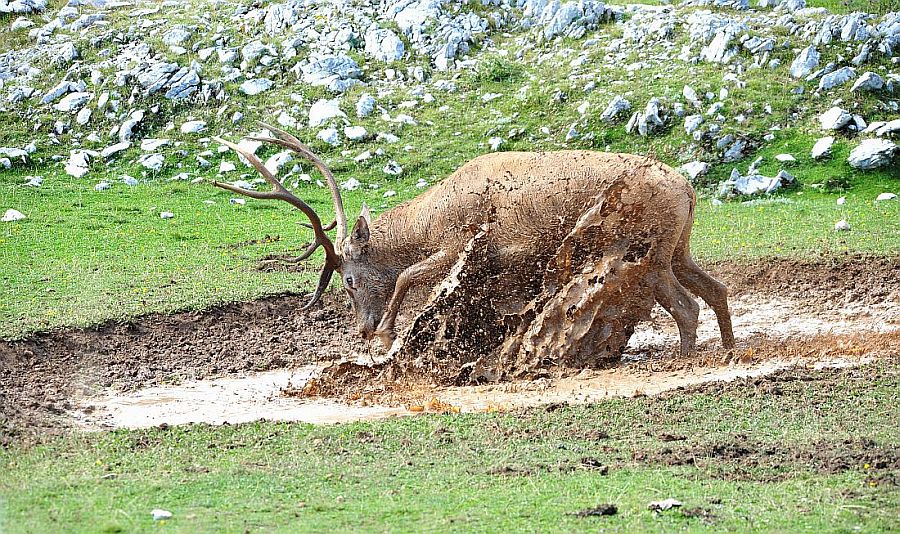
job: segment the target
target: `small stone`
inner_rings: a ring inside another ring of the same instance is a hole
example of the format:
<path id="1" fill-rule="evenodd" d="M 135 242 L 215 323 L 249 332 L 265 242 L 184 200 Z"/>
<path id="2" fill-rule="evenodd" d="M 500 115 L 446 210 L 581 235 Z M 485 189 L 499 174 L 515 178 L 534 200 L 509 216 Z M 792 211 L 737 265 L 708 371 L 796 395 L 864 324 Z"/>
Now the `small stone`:
<path id="1" fill-rule="evenodd" d="M 858 78 L 851 88 L 851 92 L 860 91 L 877 91 L 882 89 L 885 84 L 883 79 L 878 74 L 871 72 L 867 72 Z"/>
<path id="2" fill-rule="evenodd" d="M 369 116 L 374 110 L 376 102 L 374 97 L 369 94 L 362 94 L 356 104 L 356 113 L 358 117 L 363 118 Z"/>
<path id="3" fill-rule="evenodd" d="M 703 115 L 698 114 L 685 117 L 684 123 L 684 127 L 687 134 L 691 134 L 695 131 L 701 126 L 704 121 Z"/>
<path id="4" fill-rule="evenodd" d="M 228 201 L 233 205 L 237 205 L 242 206 L 246 204 L 246 200 L 241 198 L 232 198 Z"/>
<path id="5" fill-rule="evenodd" d="M 839 107 L 836 106 L 831 108 L 820 116 L 819 119 L 822 130 L 838 130 L 848 125 L 852 121 L 852 116 L 847 112 Z"/>
<path id="6" fill-rule="evenodd" d="M 231 162 L 226 161 L 222 161 L 220 164 L 218 173 L 225 173 L 234 171 L 237 167 Z"/>
<path id="7" fill-rule="evenodd" d="M 835 230 L 840 232 L 845 231 L 850 231 L 851 229 L 849 222 L 844 219 L 842 219 L 835 224 L 834 227 Z"/>
<path id="8" fill-rule="evenodd" d="M 251 79 L 244 82 L 240 85 L 239 90 L 244 94 L 248 96 L 254 96 L 269 90 L 274 86 L 274 82 L 272 80 L 265 78 L 258 78 L 256 79 Z"/>
<path id="9" fill-rule="evenodd" d="M 346 114 L 340 110 L 339 103 L 339 99 L 328 100 L 326 99 L 320 99 L 311 106 L 309 113 L 309 127 L 314 128 L 323 125 L 331 120 L 339 118 L 346 118 Z"/>
<path id="10" fill-rule="evenodd" d="M 169 219 L 174 218 L 174 213 L 166 211 L 162 211 L 159 215 L 161 219 Z M 158 519 L 163 519 L 172 517 L 171 513 L 165 511 L 159 510 L 163 513 Z M 155 511 L 154 512 L 154 519 L 157 519 Z"/>
<path id="11" fill-rule="evenodd" d="M 699 177 L 705 175 L 708 171 L 710 167 L 708 163 L 700 161 L 694 161 L 685 164 L 680 167 L 683 172 L 690 180 L 695 181 Z"/>
<path id="12" fill-rule="evenodd" d="M 386 174 L 394 176 L 397 176 L 401 174 L 403 170 L 401 166 L 395 161 L 391 160 L 384 166 L 383 171 Z"/>
<path id="13" fill-rule="evenodd" d="M 844 67 L 821 77 L 819 85 L 819 90 L 829 90 L 833 88 L 844 84 L 855 77 L 856 75 L 855 69 L 851 67 Z"/>
<path id="14" fill-rule="evenodd" d="M 73 112 L 82 108 L 92 97 L 92 93 L 84 92 L 77 92 L 73 93 L 69 93 L 53 106 L 56 109 L 63 112 Z"/>
<path id="15" fill-rule="evenodd" d="M 199 120 L 195 120 L 193 121 L 188 121 L 182 124 L 180 128 L 180 132 L 187 134 L 195 134 L 200 133 L 206 130 L 206 122 Z"/>
<path id="16" fill-rule="evenodd" d="M 780 162 L 794 162 L 797 160 L 796 159 L 793 155 L 789 154 L 779 154 L 775 156 L 775 159 Z"/>
<path id="17" fill-rule="evenodd" d="M 87 152 L 79 150 L 70 151 L 70 155 L 69 159 L 65 165 L 65 172 L 71 176 L 79 179 L 88 173 L 90 156 Z"/>
<path id="18" fill-rule="evenodd" d="M 818 139 L 812 148 L 811 155 L 812 159 L 818 159 L 827 156 L 830 152 L 836 138 L 830 136 L 829 136 Z"/>
<path id="19" fill-rule="evenodd" d="M 111 186 L 110 182 L 105 181 L 101 181 L 94 186 L 95 191 L 99 192 L 104 191 L 110 188 Z"/>
<path id="20" fill-rule="evenodd" d="M 792 77 L 799 79 L 808 76 L 815 68 L 819 63 L 819 54 L 814 46 L 809 46 L 803 50 L 791 64 L 790 73 Z"/>
<path id="21" fill-rule="evenodd" d="M 839 197 L 836 201 L 836 203 L 838 206 L 842 206 L 846 204 L 846 197 L 842 196 L 843 197 Z"/>
<path id="22" fill-rule="evenodd" d="M 493 151 L 497 151 L 500 147 L 503 142 L 503 139 L 499 137 L 491 137 L 488 141 L 489 146 L 492 152 Z"/>
<path id="23" fill-rule="evenodd" d="M 17 210 L 13 209 L 8 209 L 0 219 L 0 222 L 13 222 L 25 219 L 26 217 L 25 215 Z"/>
<path id="24" fill-rule="evenodd" d="M 620 95 L 616 95 L 608 105 L 600 116 L 600 120 L 607 122 L 611 122 L 622 113 L 626 112 L 631 109 L 631 103 Z"/>
<path id="25" fill-rule="evenodd" d="M 848 162 L 853 168 L 864 170 L 870 170 L 879 168 L 890 164 L 897 150 L 897 146 L 894 143 L 884 139 L 868 139 L 862 141 L 859 145 L 852 150 L 848 158 Z"/>
<path id="26" fill-rule="evenodd" d="M 138 185 L 138 181 L 135 178 L 128 175 L 124 175 L 122 178 L 122 181 L 125 185 L 130 186 L 134 186 Z"/>
<path id="27" fill-rule="evenodd" d="M 327 128 L 319 131 L 316 137 L 329 145 L 336 146 L 340 144 L 340 140 L 338 132 L 336 128 Z"/>
<path id="28" fill-rule="evenodd" d="M 141 165 L 145 168 L 154 172 L 158 172 L 162 169 L 164 162 L 164 156 L 160 154 L 146 154 L 139 157 L 137 161 Z"/>
<path id="29" fill-rule="evenodd" d="M 107 159 L 120 152 L 126 150 L 131 147 L 131 142 L 121 142 L 107 147 L 101 151 L 100 155 L 105 159 Z"/>
<path id="30" fill-rule="evenodd" d="M 364 139 L 368 134 L 367 130 L 361 126 L 352 126 L 344 128 L 344 133 L 347 138 L 352 141 L 358 141 Z"/>
<path id="31" fill-rule="evenodd" d="M 878 195 L 875 200 L 877 202 L 892 200 L 897 199 L 898 195 L 889 192 L 885 192 Z"/>
<path id="32" fill-rule="evenodd" d="M 362 184 L 355 178 L 351 177 L 346 181 L 341 184 L 341 188 L 348 191 L 354 191 L 358 189 Z"/>

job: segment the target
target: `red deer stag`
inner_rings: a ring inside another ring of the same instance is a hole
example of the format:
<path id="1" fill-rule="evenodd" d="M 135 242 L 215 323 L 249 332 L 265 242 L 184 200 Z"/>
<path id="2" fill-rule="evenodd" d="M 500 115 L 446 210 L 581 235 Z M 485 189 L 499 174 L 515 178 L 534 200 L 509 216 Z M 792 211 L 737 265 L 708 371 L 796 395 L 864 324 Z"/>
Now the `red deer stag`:
<path id="1" fill-rule="evenodd" d="M 410 288 L 441 278 L 447 273 L 476 229 L 488 223 L 491 247 L 512 287 L 541 279 L 544 266 L 579 219 L 614 182 L 636 184 L 645 194 L 640 207 L 655 221 L 651 229 L 644 229 L 657 244 L 654 248 L 653 298 L 674 317 L 680 333 L 682 353 L 694 352 L 699 307 L 687 290 L 706 301 L 716 314 L 724 347 L 732 348 L 734 344 L 726 287 L 699 268 L 690 255 L 689 244 L 696 198 L 692 187 L 680 174 L 661 163 L 645 157 L 587 151 L 564 151 L 537 153 L 503 152 L 479 156 L 421 195 L 386 212 L 373 221 L 365 205 L 349 234 L 338 184 L 325 163 L 295 137 L 275 127 L 259 123 L 276 137 L 249 138 L 291 149 L 312 163 L 325 176 L 335 205 L 337 233 L 333 242 L 319 216 L 308 204 L 288 191 L 254 154 L 218 137 L 217 141 L 241 154 L 273 186 L 273 191 L 252 191 L 216 181 L 213 185 L 251 198 L 284 200 L 304 212 L 316 237 L 300 259 L 306 259 L 319 247 L 324 248 L 325 262 L 315 292 L 304 310 L 316 304 L 327 287 L 333 273 L 337 271 L 350 298 L 361 336 L 370 339 L 377 335 L 388 347 L 394 338 L 395 319 Z"/>

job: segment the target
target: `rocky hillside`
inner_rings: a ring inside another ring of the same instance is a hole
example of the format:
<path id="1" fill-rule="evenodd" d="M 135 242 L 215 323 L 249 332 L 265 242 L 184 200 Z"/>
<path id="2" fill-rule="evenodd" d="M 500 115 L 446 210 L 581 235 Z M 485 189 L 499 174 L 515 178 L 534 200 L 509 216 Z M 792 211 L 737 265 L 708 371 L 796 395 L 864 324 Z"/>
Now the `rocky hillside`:
<path id="1" fill-rule="evenodd" d="M 573 147 L 651 153 L 680 168 L 704 190 L 721 197 L 771 192 L 794 181 L 821 182 L 868 172 L 896 174 L 900 118 L 900 10 L 889 1 L 867 2 L 876 13 L 834 13 L 801 0 L 690 0 L 674 5 L 611 5 L 592 0 L 485 0 L 470 2 L 431 0 L 300 0 L 283 3 L 221 0 L 11 0 L 0 0 L 0 110 L 4 125 L 0 135 L 0 168 L 13 169 L 15 182 L 35 187 L 50 179 L 78 179 L 100 191 L 160 179 L 198 181 L 219 175 L 256 184 L 248 168 L 210 139 L 213 134 L 236 138 L 259 129 L 252 120 L 263 119 L 296 131 L 341 170 L 344 189 L 370 189 L 386 202 L 406 185 L 411 194 L 480 152 L 499 150 Z M 268 167 L 295 184 L 316 179 L 286 152 L 265 153 Z"/>

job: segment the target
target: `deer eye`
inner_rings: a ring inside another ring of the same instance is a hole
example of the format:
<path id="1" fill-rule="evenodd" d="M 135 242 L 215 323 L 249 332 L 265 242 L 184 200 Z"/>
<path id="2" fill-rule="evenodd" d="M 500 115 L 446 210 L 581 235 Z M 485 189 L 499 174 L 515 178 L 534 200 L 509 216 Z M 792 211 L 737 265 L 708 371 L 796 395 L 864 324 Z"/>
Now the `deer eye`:
<path id="1" fill-rule="evenodd" d="M 347 287 L 351 289 L 355 289 L 354 285 L 353 284 L 354 281 L 352 276 L 349 276 L 345 277 L 345 283 Z"/>

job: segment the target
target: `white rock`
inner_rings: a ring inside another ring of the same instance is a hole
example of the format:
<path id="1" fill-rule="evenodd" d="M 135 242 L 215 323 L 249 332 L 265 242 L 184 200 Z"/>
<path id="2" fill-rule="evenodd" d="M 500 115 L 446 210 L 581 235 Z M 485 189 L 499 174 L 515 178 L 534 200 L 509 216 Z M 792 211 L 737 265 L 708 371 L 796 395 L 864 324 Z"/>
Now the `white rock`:
<path id="1" fill-rule="evenodd" d="M 842 196 L 843 197 L 839 197 L 836 201 L 836 203 L 838 206 L 842 206 L 846 204 L 846 197 Z"/>
<path id="2" fill-rule="evenodd" d="M 164 163 L 164 156 L 160 154 L 146 154 L 139 157 L 137 162 L 147 169 L 155 172 L 159 172 L 162 168 Z"/>
<path id="3" fill-rule="evenodd" d="M 829 154 L 834 143 L 835 139 L 832 135 L 818 139 L 812 148 L 811 155 L 813 159 L 818 159 L 823 157 Z"/>
<path id="4" fill-rule="evenodd" d="M 259 78 L 247 80 L 240 85 L 239 90 L 244 94 L 248 96 L 254 96 L 269 90 L 274 86 L 274 82 L 272 80 L 265 78 Z"/>
<path id="5" fill-rule="evenodd" d="M 199 120 L 195 120 L 193 121 L 188 121 L 182 124 L 180 128 L 180 132 L 187 134 L 196 134 L 202 132 L 206 130 L 206 122 Z"/>
<path id="6" fill-rule="evenodd" d="M 808 76 L 815 68 L 819 63 L 819 54 L 814 46 L 810 46 L 801 51 L 800 53 L 791 64 L 790 73 L 792 77 L 799 79 Z"/>
<path id="7" fill-rule="evenodd" d="M 685 117 L 684 126 L 686 133 L 691 134 L 699 128 L 704 121 L 703 115 L 696 114 Z"/>
<path id="8" fill-rule="evenodd" d="M 394 160 L 390 160 L 387 165 L 384 166 L 383 171 L 386 174 L 390 175 L 397 176 L 401 174 L 403 170 L 401 166 Z"/>
<path id="9" fill-rule="evenodd" d="M 246 200 L 241 198 L 232 198 L 228 201 L 232 204 L 242 206 L 246 204 Z"/>
<path id="10" fill-rule="evenodd" d="M 790 154 L 786 154 L 782 153 L 784 154 L 779 154 L 775 156 L 775 159 L 780 162 L 795 162 L 796 160 L 794 156 Z"/>
<path id="11" fill-rule="evenodd" d="M 38 188 L 42 186 L 43 182 L 43 176 L 25 176 L 26 182 L 27 183 L 23 184 L 26 187 Z"/>
<path id="12" fill-rule="evenodd" d="M 344 133 L 347 138 L 352 141 L 358 141 L 364 139 L 368 134 L 367 130 L 361 126 L 352 126 L 344 128 Z"/>
<path id="13" fill-rule="evenodd" d="M 168 139 L 145 139 L 141 141 L 140 149 L 143 151 L 150 152 L 155 151 L 162 147 L 169 145 L 172 142 Z"/>
<path id="14" fill-rule="evenodd" d="M 843 67 L 825 75 L 820 79 L 819 90 L 829 90 L 833 88 L 844 84 L 855 77 L 856 75 L 855 69 L 851 67 Z"/>
<path id="15" fill-rule="evenodd" d="M 135 186 L 139 183 L 138 182 L 135 178 L 128 175 L 124 175 L 122 178 L 122 182 L 126 185 L 131 186 Z"/>
<path id="16" fill-rule="evenodd" d="M 110 182 L 105 181 L 101 181 L 94 186 L 95 191 L 99 192 L 104 191 L 110 188 L 111 186 Z"/>
<path id="17" fill-rule="evenodd" d="M 348 191 L 354 191 L 358 189 L 362 184 L 355 178 L 351 177 L 346 181 L 341 184 L 341 188 Z"/>
<path id="18" fill-rule="evenodd" d="M 369 116 L 374 110 L 376 102 L 375 98 L 369 94 L 362 94 L 356 104 L 356 113 L 358 117 L 363 118 Z"/>
<path id="19" fill-rule="evenodd" d="M 283 151 L 275 154 L 266 160 L 264 166 L 274 175 L 279 175 L 284 166 L 294 160 L 291 151 Z"/>
<path id="20" fill-rule="evenodd" d="M 488 141 L 491 151 L 497 151 L 500 147 L 503 142 L 503 139 L 499 137 L 491 137 Z"/>
<path id="21" fill-rule="evenodd" d="M 174 213 L 166 211 L 160 213 L 160 219 L 169 219 L 174 218 Z M 158 519 L 163 519 L 168 518 L 172 516 L 170 512 L 159 510 L 164 513 Z M 154 510 L 154 519 L 157 519 L 156 515 L 156 510 Z"/>
<path id="22" fill-rule="evenodd" d="M 851 89 L 851 91 L 876 91 L 880 90 L 885 86 L 884 81 L 878 74 L 871 72 L 866 72 L 856 80 Z"/>
<path id="23" fill-rule="evenodd" d="M 600 116 L 600 120 L 607 122 L 611 122 L 619 115 L 631 109 L 631 103 L 620 95 L 616 95 L 608 105 Z"/>
<path id="24" fill-rule="evenodd" d="M 237 167 L 231 162 L 226 161 L 222 161 L 220 164 L 218 173 L 225 173 L 234 171 Z"/>
<path id="25" fill-rule="evenodd" d="M 0 222 L 13 222 L 25 219 L 26 217 L 25 215 L 17 210 L 13 209 L 8 209 L 4 214 L 2 218 L 0 218 Z"/>
<path id="26" fill-rule="evenodd" d="M 686 176 L 688 176 L 692 181 L 697 179 L 697 178 L 706 174 L 710 167 L 708 163 L 700 161 L 694 161 L 684 164 L 680 168 Z"/>
<path id="27" fill-rule="evenodd" d="M 403 58 L 405 50 L 404 44 L 394 32 L 388 29 L 382 29 L 374 27 L 365 33 L 365 53 L 377 60 L 388 62 L 399 60 Z"/>
<path id="28" fill-rule="evenodd" d="M 838 130 L 848 125 L 852 121 L 852 116 L 847 112 L 839 107 L 836 106 L 831 108 L 820 116 L 819 119 L 822 130 Z"/>
<path id="29" fill-rule="evenodd" d="M 837 231 L 850 231 L 851 227 L 849 223 L 844 219 L 843 219 L 839 221 L 834 225 L 834 229 Z"/>
<path id="30" fill-rule="evenodd" d="M 876 198 L 876 202 L 892 200 L 893 200 L 899 197 L 896 194 L 888 192 L 887 192 L 879 194 Z"/>
<path id="31" fill-rule="evenodd" d="M 316 137 L 329 145 L 336 146 L 340 144 L 340 140 L 338 132 L 336 128 L 327 128 L 318 132 Z"/>
<path id="32" fill-rule="evenodd" d="M 311 106 L 309 113 L 309 127 L 314 128 L 323 125 L 331 120 L 339 118 L 346 118 L 346 114 L 340 110 L 339 103 L 339 99 L 334 99 L 330 100 L 324 99 L 320 99 Z"/>
<path id="33" fill-rule="evenodd" d="M 102 158 L 107 159 L 120 152 L 126 150 L 131 147 L 131 142 L 121 142 L 110 146 L 103 149 L 100 154 Z"/>
<path id="34" fill-rule="evenodd" d="M 897 145 L 885 139 L 866 139 L 851 151 L 848 162 L 852 167 L 863 170 L 870 170 L 879 168 L 890 164 L 897 149 Z"/>
<path id="35" fill-rule="evenodd" d="M 82 108 L 92 97 L 92 93 L 86 92 L 76 92 L 67 94 L 64 98 L 54 105 L 54 108 L 63 112 L 73 112 Z"/>
<path id="36" fill-rule="evenodd" d="M 88 174 L 90 157 L 87 152 L 80 150 L 72 150 L 69 159 L 65 165 L 65 172 L 71 176 L 76 178 L 80 178 Z"/>
<path id="37" fill-rule="evenodd" d="M 76 122 L 80 125 L 85 125 L 89 122 L 92 115 L 92 109 L 87 107 L 83 107 L 78 113 L 76 117 Z"/>
<path id="38" fill-rule="evenodd" d="M 388 190 L 384 192 L 383 197 L 384 198 L 388 198 L 393 197 L 397 195 L 397 192 L 393 190 Z"/>

